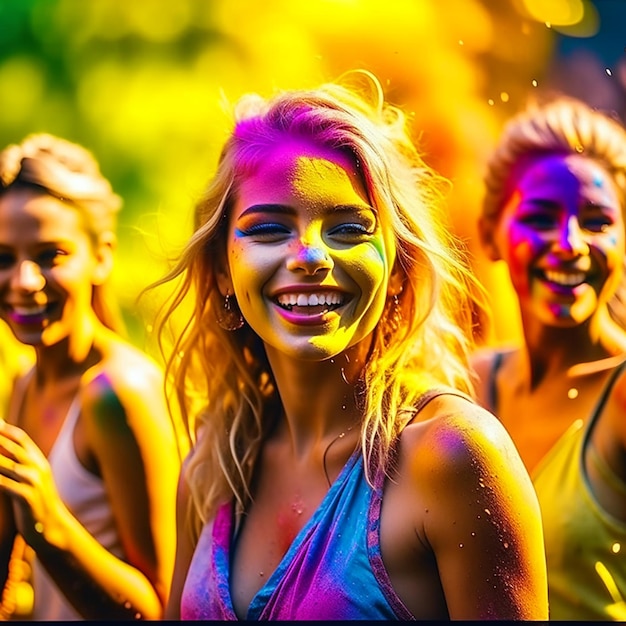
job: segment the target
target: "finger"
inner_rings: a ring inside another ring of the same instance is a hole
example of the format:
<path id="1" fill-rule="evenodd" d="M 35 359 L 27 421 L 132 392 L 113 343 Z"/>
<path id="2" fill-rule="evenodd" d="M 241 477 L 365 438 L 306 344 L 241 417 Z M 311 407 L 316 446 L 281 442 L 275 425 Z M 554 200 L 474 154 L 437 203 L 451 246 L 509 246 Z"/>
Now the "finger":
<path id="1" fill-rule="evenodd" d="M 18 464 L 12 459 L 3 455 L 0 455 L 0 473 L 10 478 L 14 478 L 17 476 Z"/>
<path id="2" fill-rule="evenodd" d="M 19 427 L 4 420 L 0 420 L 0 434 L 5 437 L 17 442 L 22 442 L 26 439 L 28 439 L 28 436 L 23 429 Z"/>
<path id="3" fill-rule="evenodd" d="M 10 439 L 0 434 L 0 455 L 8 460 L 11 460 L 15 462 L 25 462 L 28 460 L 28 456 L 22 446 Z"/>
<path id="4" fill-rule="evenodd" d="M 46 458 L 39 448 L 26 433 L 20 428 L 12 425 L 5 422 L 0 428 L 0 447 L 4 448 L 10 457 L 11 455 L 17 462 L 27 464 L 33 461 L 40 461 Z"/>
<path id="5" fill-rule="evenodd" d="M 0 472 L 0 489 L 9 495 L 17 497 L 26 503 L 30 507 L 29 501 L 32 500 L 33 494 L 33 487 L 20 481 L 15 479 Z"/>
<path id="6" fill-rule="evenodd" d="M 0 459 L 0 471 L 3 471 L 5 473 L 14 473 L 16 468 L 16 464 L 13 460 L 3 456 Z"/>

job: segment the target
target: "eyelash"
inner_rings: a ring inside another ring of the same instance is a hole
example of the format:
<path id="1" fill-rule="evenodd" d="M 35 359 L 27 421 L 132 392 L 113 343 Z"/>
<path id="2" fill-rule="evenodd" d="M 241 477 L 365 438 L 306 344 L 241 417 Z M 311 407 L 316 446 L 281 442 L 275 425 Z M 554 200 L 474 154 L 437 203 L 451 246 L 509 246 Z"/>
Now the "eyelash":
<path id="1" fill-rule="evenodd" d="M 258 223 L 244 229 L 237 229 L 238 233 L 243 236 L 259 236 L 268 235 L 287 234 L 289 233 L 289 229 L 283 225 L 276 223 Z"/>
<path id="2" fill-rule="evenodd" d="M 256 237 L 288 235 L 290 231 L 288 227 L 278 223 L 258 223 L 243 229 L 237 229 L 237 233 L 241 236 L 258 236 Z M 331 236 L 358 236 L 371 235 L 374 229 L 368 229 L 365 225 L 358 223 L 349 223 L 337 226 L 330 229 L 328 234 Z"/>
<path id="3" fill-rule="evenodd" d="M 349 223 L 347 224 L 342 224 L 332 229 L 331 228 L 330 235 L 339 234 L 348 234 L 369 235 L 373 232 L 365 226 L 359 223 Z"/>

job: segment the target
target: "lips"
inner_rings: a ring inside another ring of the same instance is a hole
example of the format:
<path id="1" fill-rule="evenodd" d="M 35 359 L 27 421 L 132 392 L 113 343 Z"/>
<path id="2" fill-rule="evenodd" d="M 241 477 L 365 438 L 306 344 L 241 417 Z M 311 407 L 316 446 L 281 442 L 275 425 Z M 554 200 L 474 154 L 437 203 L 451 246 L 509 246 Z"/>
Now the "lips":
<path id="1" fill-rule="evenodd" d="M 21 324 L 34 324 L 41 323 L 46 318 L 50 311 L 52 304 L 46 305 L 8 305 L 8 316 L 14 323 Z"/>

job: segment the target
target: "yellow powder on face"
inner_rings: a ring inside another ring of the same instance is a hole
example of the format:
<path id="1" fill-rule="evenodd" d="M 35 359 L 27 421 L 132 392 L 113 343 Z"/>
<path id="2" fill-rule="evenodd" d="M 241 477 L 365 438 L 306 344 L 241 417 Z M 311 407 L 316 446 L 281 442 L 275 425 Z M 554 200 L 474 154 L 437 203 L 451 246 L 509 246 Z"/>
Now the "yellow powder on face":
<path id="1" fill-rule="evenodd" d="M 339 190 L 343 188 L 362 197 L 364 205 L 367 204 L 367 194 L 355 171 L 350 173 L 345 169 L 350 163 L 341 163 L 342 158 L 338 157 L 332 161 L 322 158 L 303 155 L 296 159 L 292 169 L 286 173 L 291 185 L 294 196 L 301 200 L 305 200 L 312 209 L 320 209 L 332 203 L 332 198 L 336 198 Z"/>

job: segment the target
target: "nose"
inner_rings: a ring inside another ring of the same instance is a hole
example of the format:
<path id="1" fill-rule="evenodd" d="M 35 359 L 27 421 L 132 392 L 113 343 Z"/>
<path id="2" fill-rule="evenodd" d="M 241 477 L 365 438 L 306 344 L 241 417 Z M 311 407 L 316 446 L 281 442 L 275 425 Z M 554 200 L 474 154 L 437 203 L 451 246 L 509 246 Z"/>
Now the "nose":
<path id="1" fill-rule="evenodd" d="M 587 243 L 583 232 L 579 225 L 578 218 L 572 215 L 567 218 L 560 229 L 557 242 L 559 250 L 567 254 L 574 256 L 584 256 L 589 254 L 589 247 Z"/>
<path id="2" fill-rule="evenodd" d="M 310 243 L 306 243 L 301 241 L 287 261 L 287 268 L 292 271 L 302 270 L 307 274 L 313 275 L 323 271 L 329 271 L 332 267 L 332 261 L 325 247 L 322 242 Z"/>
<path id="3" fill-rule="evenodd" d="M 17 288 L 26 291 L 33 292 L 40 291 L 45 285 L 46 281 L 41 271 L 41 268 L 34 262 L 29 260 L 25 260 L 17 265 L 17 269 L 13 277 L 13 285 Z"/>

